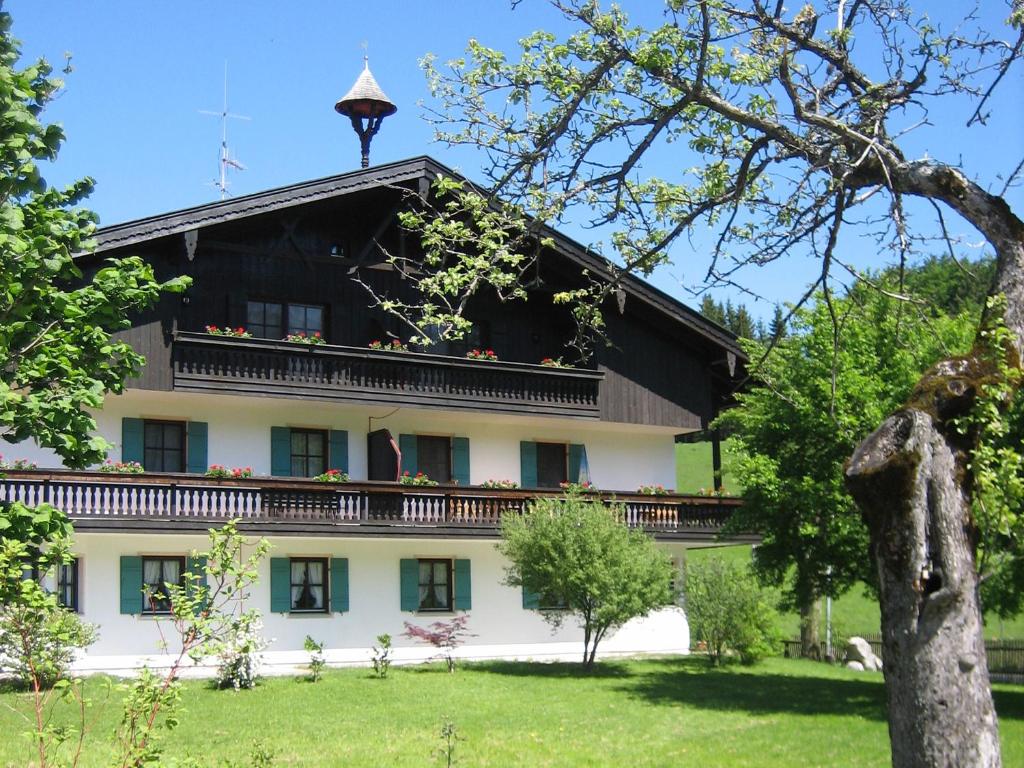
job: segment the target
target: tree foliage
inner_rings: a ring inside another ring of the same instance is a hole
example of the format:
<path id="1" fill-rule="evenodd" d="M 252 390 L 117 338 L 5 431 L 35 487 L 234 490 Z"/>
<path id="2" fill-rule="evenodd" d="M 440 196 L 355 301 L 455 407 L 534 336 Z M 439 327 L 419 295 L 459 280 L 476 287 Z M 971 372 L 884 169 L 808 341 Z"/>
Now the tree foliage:
<path id="1" fill-rule="evenodd" d="M 673 571 L 668 558 L 644 532 L 629 529 L 624 523 L 622 510 L 574 495 L 558 500 L 543 500 L 536 503 L 522 516 L 503 517 L 500 551 L 511 563 L 507 570 L 506 583 L 541 597 L 542 606 L 553 606 L 542 611 L 544 619 L 557 626 L 568 616 L 577 616 L 584 628 L 584 666 L 593 666 L 599 644 L 611 630 L 672 602 L 671 585 Z"/>
<path id="2" fill-rule="evenodd" d="M 129 327 L 128 315 L 153 305 L 162 291 L 181 291 L 186 284 L 185 278 L 157 283 L 152 268 L 136 257 L 111 260 L 85 276 L 73 257 L 92 249 L 96 216 L 78 205 L 91 191 L 93 182 L 86 178 L 63 189 L 48 188 L 40 172 L 40 163 L 54 160 L 65 136 L 59 126 L 41 122 L 40 114 L 62 85 L 51 76 L 51 67 L 41 60 L 17 70 L 20 49 L 11 35 L 11 16 L 0 12 L 0 292 L 0 428 L 6 441 L 15 442 L 29 438 L 54 450 L 72 468 L 101 462 L 109 445 L 94 433 L 96 426 L 90 411 L 101 406 L 105 392 L 121 392 L 126 379 L 137 374 L 144 361 L 126 343 L 112 339 L 112 332 Z"/>
<path id="3" fill-rule="evenodd" d="M 965 314 L 954 317 L 916 313 L 902 302 L 862 284 L 848 296 L 827 301 L 822 297 L 793 315 L 790 335 L 777 343 L 772 354 L 751 372 L 752 387 L 737 395 L 737 406 L 725 412 L 719 422 L 731 431 L 739 457 L 736 469 L 746 502 L 727 523 L 731 530 L 756 530 L 764 536 L 755 553 L 755 569 L 766 583 L 782 586 L 785 605 L 807 611 L 819 596 L 838 596 L 858 581 L 874 582 L 866 529 L 858 510 L 844 486 L 843 464 L 859 442 L 889 413 L 906 401 L 921 373 L 939 358 L 969 350 L 976 320 Z M 764 357 L 764 344 L 748 341 L 745 348 L 753 360 Z"/>
<path id="4" fill-rule="evenodd" d="M 718 667 L 731 651 L 744 663 L 753 663 L 775 651 L 777 631 L 774 625 L 775 613 L 768 598 L 748 570 L 717 557 L 709 557 L 696 564 L 687 564 L 685 586 L 686 608 L 692 639 L 704 645 L 712 664 Z"/>

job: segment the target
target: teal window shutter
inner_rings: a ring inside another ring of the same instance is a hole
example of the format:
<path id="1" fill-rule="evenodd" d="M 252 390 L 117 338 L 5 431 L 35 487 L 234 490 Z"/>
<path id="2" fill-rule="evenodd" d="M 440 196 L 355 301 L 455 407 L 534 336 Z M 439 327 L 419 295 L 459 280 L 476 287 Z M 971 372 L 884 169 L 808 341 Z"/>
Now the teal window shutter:
<path id="1" fill-rule="evenodd" d="M 457 610 L 470 610 L 472 606 L 471 564 L 469 559 L 456 559 L 454 562 L 454 608 Z"/>
<path id="2" fill-rule="evenodd" d="M 521 441 L 520 445 L 521 453 L 521 486 L 524 488 L 536 488 L 538 483 L 537 474 L 537 456 L 536 443 L 529 441 Z"/>
<path id="3" fill-rule="evenodd" d="M 126 462 L 138 462 L 142 464 L 144 460 L 144 423 L 142 419 L 136 418 L 122 418 L 122 427 L 121 461 Z"/>
<path id="4" fill-rule="evenodd" d="M 568 481 L 574 483 L 581 483 L 590 481 L 589 469 L 585 446 L 581 444 L 570 444 L 568 448 Z"/>
<path id="5" fill-rule="evenodd" d="M 401 462 L 400 473 L 408 472 L 412 475 L 417 474 L 417 438 L 415 435 L 399 434 L 399 450 L 401 454 Z"/>
<path id="6" fill-rule="evenodd" d="M 198 422 L 192 421 L 187 424 L 187 472 L 197 474 L 204 474 L 208 467 L 208 424 L 204 422 Z"/>
<path id="7" fill-rule="evenodd" d="M 469 439 L 464 437 L 454 437 L 452 440 L 452 478 L 455 483 L 461 486 L 470 486 L 470 466 Z"/>
<path id="8" fill-rule="evenodd" d="M 400 564 L 400 610 L 405 611 L 417 611 L 419 607 L 419 561 L 415 559 L 401 559 Z"/>
<path id="9" fill-rule="evenodd" d="M 332 558 L 330 562 L 330 594 L 331 610 L 335 612 L 349 612 L 349 571 L 347 558 Z"/>
<path id="10" fill-rule="evenodd" d="M 524 584 L 522 587 L 522 607 L 526 610 L 538 610 L 540 607 L 540 597 L 539 593 L 533 592 L 527 589 Z"/>
<path id="11" fill-rule="evenodd" d="M 271 592 L 271 613 L 286 613 L 290 611 L 291 605 L 290 558 L 270 558 Z"/>
<path id="12" fill-rule="evenodd" d="M 120 556 L 120 614 L 142 614 L 143 604 L 142 581 L 142 558 L 138 556 Z"/>
<path id="13" fill-rule="evenodd" d="M 290 429 L 286 427 L 271 427 L 271 476 L 291 476 L 291 438 Z"/>
<path id="14" fill-rule="evenodd" d="M 329 469 L 333 469 L 348 473 L 348 432 L 344 430 L 331 430 L 329 433 Z"/>

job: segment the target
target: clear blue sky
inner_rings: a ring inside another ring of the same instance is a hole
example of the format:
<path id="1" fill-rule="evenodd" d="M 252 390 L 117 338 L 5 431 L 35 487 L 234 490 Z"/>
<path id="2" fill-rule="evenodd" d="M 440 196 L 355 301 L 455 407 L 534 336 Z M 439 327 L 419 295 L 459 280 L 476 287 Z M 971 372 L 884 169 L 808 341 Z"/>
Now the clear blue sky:
<path id="1" fill-rule="evenodd" d="M 383 163 L 427 153 L 479 180 L 480 154 L 468 149 L 455 151 L 436 144 L 416 102 L 430 98 L 417 60 L 430 51 L 443 61 L 461 54 L 469 37 L 513 53 L 516 41 L 533 30 L 565 31 L 565 23 L 545 2 L 526 0 L 514 11 L 506 0 L 378 0 L 374 2 L 156 1 L 7 0 L 4 7 L 14 16 L 14 33 L 23 43 L 24 57 L 46 56 L 58 69 L 67 50 L 74 56 L 66 90 L 47 112 L 46 119 L 64 124 L 68 140 L 55 167 L 45 172 L 52 184 L 91 174 L 98 184 L 90 203 L 106 225 L 213 201 L 220 132 L 219 121 L 198 111 L 221 109 L 223 66 L 228 64 L 230 110 L 252 117 L 229 125 L 231 151 L 249 170 L 231 175 L 233 194 L 240 195 L 358 168 L 358 143 L 347 121 L 333 112 L 333 103 L 345 93 L 362 68 L 362 41 L 368 41 L 371 68 L 383 89 L 400 108 L 373 142 L 372 163 Z M 995 174 L 1009 171 L 1024 154 L 1024 66 L 1018 66 L 1000 89 L 990 127 L 963 130 L 969 111 L 952 101 L 931 115 L 936 127 L 913 135 L 910 151 L 960 163 L 986 187 L 1001 188 Z M 794 300 L 816 266 L 793 261 L 748 277 L 760 292 L 776 301 Z M 682 289 L 702 276 L 705 262 L 681 244 L 674 263 L 654 279 L 661 288 L 693 303 Z M 1003 2 L 983 0 L 986 23 L 997 29 L 1005 15 Z M 633 14 L 656 20 L 660 2 L 644 0 Z M 1024 210 L 1024 190 L 1018 187 L 1009 198 L 1019 216 Z M 585 241 L 588 233 L 570 230 L 566 233 Z M 770 314 L 771 306 L 752 307 L 757 314 Z M 849 247 L 873 251 L 871 242 Z M 721 299 L 738 295 L 724 291 L 714 294 Z M 873 254 L 860 263 L 881 263 Z"/>

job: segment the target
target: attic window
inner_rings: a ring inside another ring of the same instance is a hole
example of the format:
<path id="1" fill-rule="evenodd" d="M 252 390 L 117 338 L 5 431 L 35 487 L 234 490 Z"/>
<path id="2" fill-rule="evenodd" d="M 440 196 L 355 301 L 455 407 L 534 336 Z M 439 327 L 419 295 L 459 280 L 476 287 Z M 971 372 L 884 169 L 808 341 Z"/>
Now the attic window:
<path id="1" fill-rule="evenodd" d="M 336 243 L 330 246 L 329 256 L 337 258 L 345 258 L 347 255 L 347 250 L 344 244 Z"/>

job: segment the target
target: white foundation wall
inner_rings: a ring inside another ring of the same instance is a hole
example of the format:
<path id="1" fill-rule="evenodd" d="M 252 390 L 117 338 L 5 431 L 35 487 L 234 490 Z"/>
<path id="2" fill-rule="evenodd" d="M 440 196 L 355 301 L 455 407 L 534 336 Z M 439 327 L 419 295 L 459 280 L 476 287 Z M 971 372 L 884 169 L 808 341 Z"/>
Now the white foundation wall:
<path id="1" fill-rule="evenodd" d="M 471 564 L 472 600 L 467 631 L 473 633 L 456 655 L 466 659 L 580 660 L 583 632 L 575 620 L 567 620 L 560 629 L 553 629 L 537 611 L 523 609 L 520 589 L 502 584 L 507 563 L 497 551 L 495 541 L 416 539 L 362 539 L 298 537 L 273 537 L 271 557 L 310 556 L 348 558 L 350 611 L 317 615 L 270 613 L 270 558 L 261 563 L 258 582 L 252 589 L 246 605 L 263 613 L 264 635 L 271 642 L 263 657 L 266 673 L 291 671 L 309 660 L 302 648 L 306 635 L 324 643 L 329 664 L 367 664 L 377 635 L 387 633 L 393 637 L 396 663 L 420 661 L 435 656 L 435 649 L 402 637 L 406 620 L 422 626 L 457 614 L 415 613 L 400 611 L 400 559 L 421 557 L 470 559 Z M 99 639 L 75 665 L 82 671 L 130 672 L 142 665 L 159 666 L 169 663 L 174 647 L 173 629 L 166 620 L 120 613 L 119 559 L 123 555 L 183 555 L 206 548 L 208 540 L 204 535 L 84 533 L 75 536 L 75 550 L 80 562 L 80 609 L 83 619 L 97 625 Z M 689 652 L 689 634 L 684 612 L 672 606 L 631 621 L 602 641 L 598 656 Z M 681 544 L 662 544 L 677 562 L 685 555 Z"/>
<path id="2" fill-rule="evenodd" d="M 492 478 L 520 481 L 520 441 L 579 443 L 585 444 L 592 483 L 604 490 L 635 491 L 639 486 L 660 484 L 670 489 L 675 483 L 674 436 L 680 429 L 579 420 L 414 409 L 353 406 L 295 400 L 132 390 L 120 396 L 108 397 L 104 409 L 96 414 L 100 433 L 115 446 L 109 458 L 119 461 L 122 417 L 202 421 L 208 423 L 208 463 L 236 467 L 251 466 L 257 476 L 270 474 L 270 428 L 276 426 L 347 430 L 349 438 L 349 473 L 354 481 L 367 478 L 367 433 L 385 427 L 396 439 L 400 433 L 469 437 L 470 444 L 470 477 L 474 486 Z M 27 442 L 3 446 L 6 459 L 27 458 L 46 468 L 61 465 L 55 454 Z"/>

